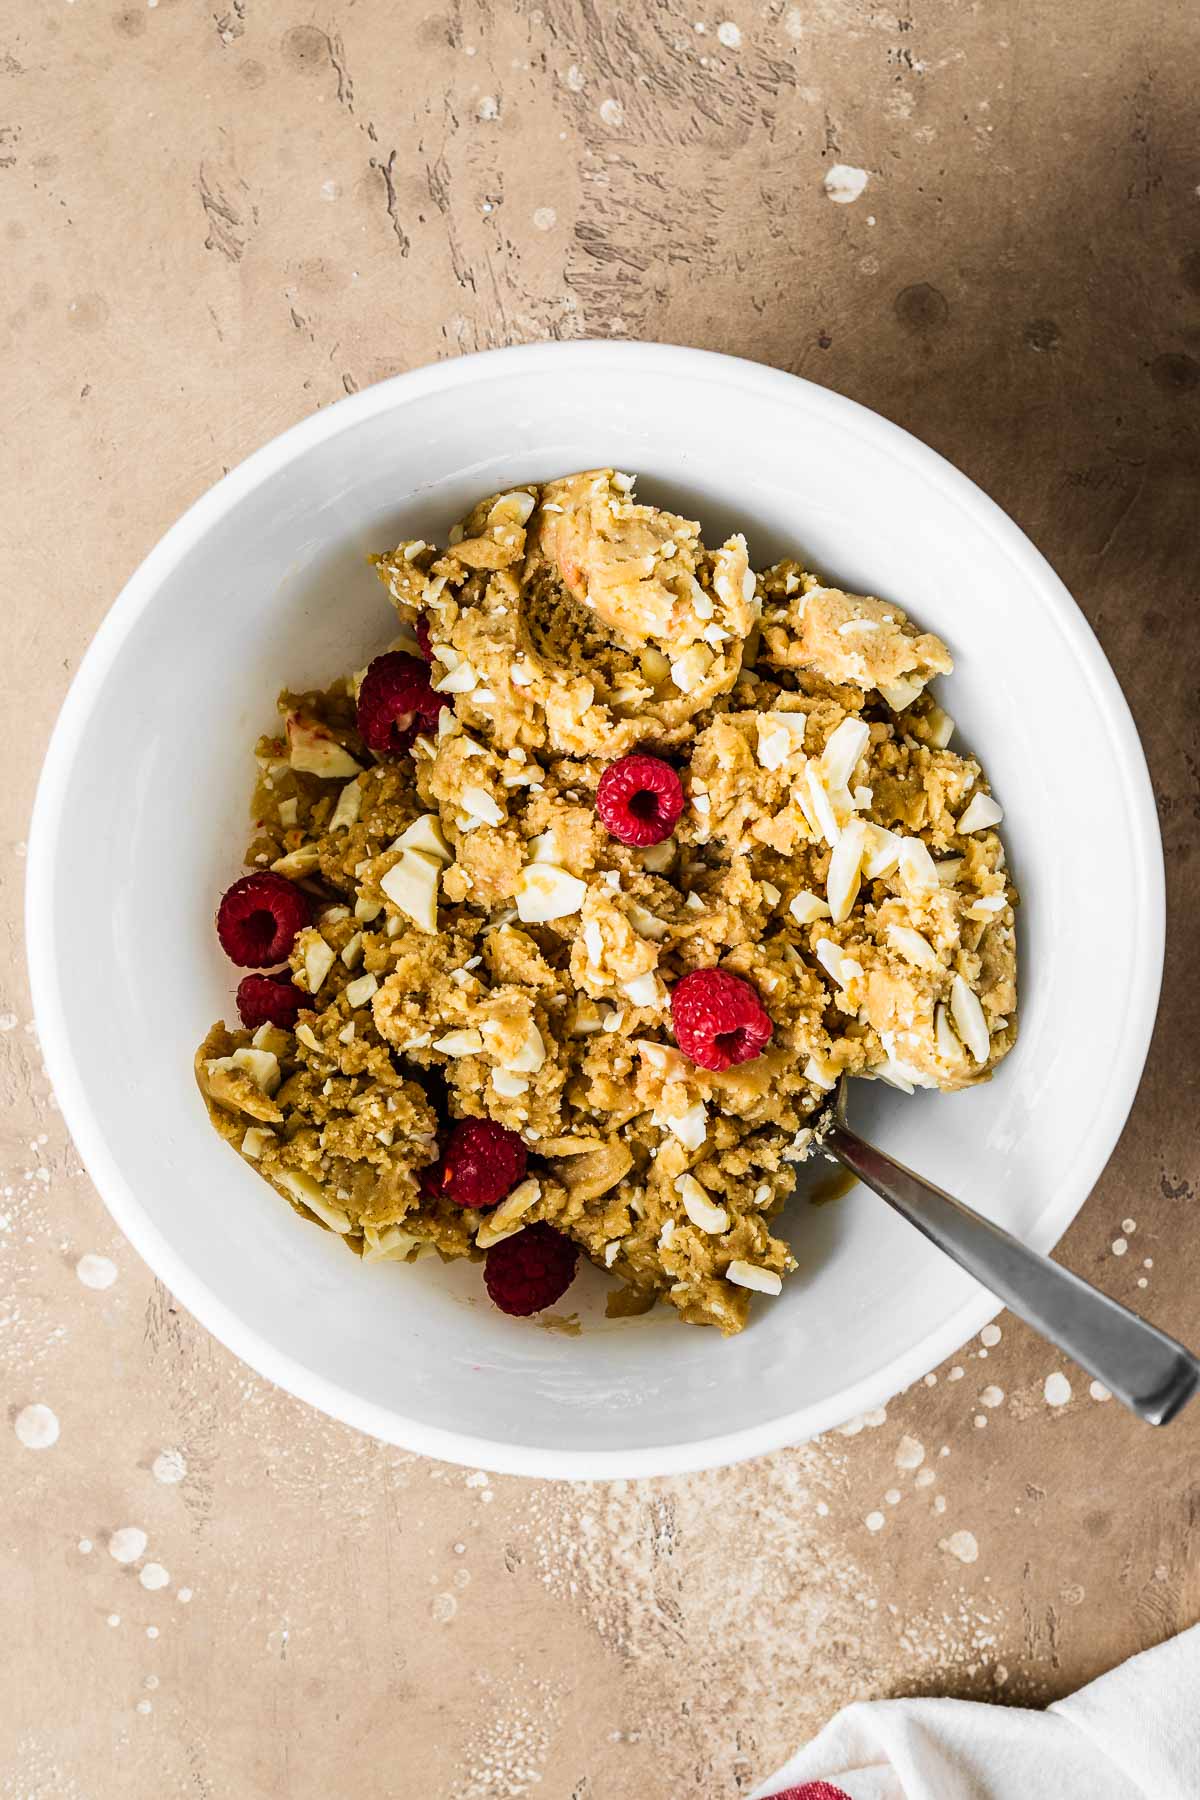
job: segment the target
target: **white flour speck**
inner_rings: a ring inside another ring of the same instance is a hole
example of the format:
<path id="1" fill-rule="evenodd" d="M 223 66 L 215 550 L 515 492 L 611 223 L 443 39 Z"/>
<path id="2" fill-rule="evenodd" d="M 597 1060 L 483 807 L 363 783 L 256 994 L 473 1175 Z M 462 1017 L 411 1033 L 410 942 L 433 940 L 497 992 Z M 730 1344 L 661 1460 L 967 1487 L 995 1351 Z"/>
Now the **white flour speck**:
<path id="1" fill-rule="evenodd" d="M 982 1405 L 989 1408 L 994 1408 L 1001 1405 L 1005 1397 L 1004 1390 L 996 1385 L 990 1385 L 981 1392 L 979 1397 Z"/>
<path id="2" fill-rule="evenodd" d="M 487 1472 L 476 1470 L 468 1473 L 465 1477 L 465 1484 L 468 1488 L 477 1489 L 486 1489 L 489 1485 L 489 1478 Z"/>
<path id="3" fill-rule="evenodd" d="M 815 1509 L 819 1517 L 827 1517 L 829 1514 L 829 1506 L 823 1499 L 816 1503 Z"/>
<path id="4" fill-rule="evenodd" d="M 322 183 L 320 190 L 321 198 L 328 202 L 336 201 L 342 195 L 342 188 L 336 180 L 330 179 Z"/>
<path id="5" fill-rule="evenodd" d="M 17 1015 L 11 1012 L 6 1012 L 0 1015 L 0 1032 L 10 1032 L 14 1030 L 18 1022 Z"/>
<path id="6" fill-rule="evenodd" d="M 602 101 L 599 107 L 599 115 L 603 124 L 618 130 L 624 123 L 624 111 L 622 103 L 614 97 L 609 97 Z"/>
<path id="7" fill-rule="evenodd" d="M 1112 1398 L 1111 1391 L 1097 1380 L 1092 1380 L 1089 1389 L 1089 1394 L 1096 1402 L 1106 1402 Z"/>
<path id="8" fill-rule="evenodd" d="M 960 1530 L 939 1541 L 939 1547 L 965 1564 L 971 1564 L 978 1560 L 979 1546 L 974 1534 L 966 1530 Z"/>
<path id="9" fill-rule="evenodd" d="M 974 1428 L 979 1429 L 986 1428 L 988 1421 L 985 1414 L 980 1413 L 975 1415 L 973 1420 Z"/>
<path id="10" fill-rule="evenodd" d="M 485 94 L 478 103 L 476 110 L 477 117 L 482 121 L 492 121 L 499 117 L 499 105 L 495 95 Z"/>
<path id="11" fill-rule="evenodd" d="M 895 1457 L 896 1466 L 902 1470 L 914 1470 L 919 1468 L 925 1459 L 925 1449 L 921 1442 L 908 1434 L 901 1438 L 896 1450 Z"/>
<path id="12" fill-rule="evenodd" d="M 538 230 L 547 232 L 553 229 L 557 222 L 557 215 L 555 209 L 549 206 L 544 206 L 536 209 L 532 215 L 533 223 Z"/>
<path id="13" fill-rule="evenodd" d="M 945 1496 L 939 1494 L 934 1497 L 933 1502 L 933 1510 L 940 1515 L 946 1511 L 946 1501 Z"/>
<path id="14" fill-rule="evenodd" d="M 1154 1266 L 1153 1258 L 1146 1257 L 1143 1262 L 1143 1267 L 1148 1270 L 1152 1269 Z"/>
<path id="15" fill-rule="evenodd" d="M 136 1707 L 136 1711 L 143 1716 L 151 1713 L 153 1709 L 150 1701 L 146 1699 L 142 1699 L 137 1702 Z"/>
<path id="16" fill-rule="evenodd" d="M 140 1570 L 139 1579 L 142 1586 L 149 1591 L 155 1591 L 168 1585 L 170 1579 L 167 1570 L 160 1564 L 156 1562 L 149 1562 Z"/>
<path id="17" fill-rule="evenodd" d="M 964 1373 L 963 1367 L 956 1365 L 950 1369 L 947 1379 L 952 1382 L 962 1380 Z"/>
<path id="18" fill-rule="evenodd" d="M 146 1637 L 151 1640 L 156 1640 L 159 1636 L 159 1629 L 156 1625 L 151 1625 L 146 1628 Z"/>
<path id="19" fill-rule="evenodd" d="M 177 1592 L 176 1596 L 181 1604 L 186 1604 L 190 1602 L 193 1596 L 193 1591 L 188 1587 L 181 1587 Z"/>
<path id="20" fill-rule="evenodd" d="M 1122 1221 L 1121 1226 L 1122 1231 L 1127 1235 L 1131 1235 L 1136 1232 L 1137 1226 L 1136 1221 L 1131 1218 L 1127 1218 Z"/>
<path id="21" fill-rule="evenodd" d="M 873 1429 L 883 1426 L 887 1420 L 886 1408 L 879 1407 L 866 1411 L 862 1416 L 864 1425 Z"/>
<path id="22" fill-rule="evenodd" d="M 925 1488 L 932 1485 L 937 1478 L 933 1469 L 927 1467 L 919 1470 L 915 1478 L 915 1486 L 919 1488 Z"/>
<path id="23" fill-rule="evenodd" d="M 738 49 L 742 42 L 742 34 L 736 23 L 726 20 L 718 24 L 717 31 L 717 36 L 720 43 L 725 47 L 731 49 Z"/>
<path id="24" fill-rule="evenodd" d="M 120 1564 L 130 1564 L 138 1560 L 144 1553 L 147 1547 L 148 1540 L 146 1532 L 137 1527 L 123 1527 L 116 1530 L 111 1534 L 108 1543 L 109 1554 Z"/>
<path id="25" fill-rule="evenodd" d="M 90 1554 L 93 1548 L 92 1540 L 85 1538 L 79 1540 L 77 1547 L 80 1553 L 85 1555 Z"/>
<path id="26" fill-rule="evenodd" d="M 14 1424 L 15 1435 L 23 1446 L 31 1450 L 44 1450 L 50 1448 L 58 1441 L 60 1434 L 59 1421 L 52 1409 L 42 1403 L 33 1403 L 23 1408 L 17 1415 Z"/>
<path id="27" fill-rule="evenodd" d="M 873 1511 L 864 1518 L 864 1523 L 869 1532 L 875 1533 L 881 1531 L 885 1524 L 885 1517 L 883 1513 L 878 1511 Z"/>
<path id="28" fill-rule="evenodd" d="M 114 1613 L 107 1616 L 107 1623 L 111 1628 L 115 1628 L 119 1626 L 121 1621 L 119 1614 Z"/>
<path id="29" fill-rule="evenodd" d="M 75 1272 L 80 1282 L 89 1289 L 102 1290 L 109 1288 L 116 1282 L 118 1275 L 117 1267 L 108 1257 L 93 1253 L 86 1253 L 79 1258 L 75 1266 Z"/>
<path id="30" fill-rule="evenodd" d="M 1125 1255 L 1128 1249 L 1128 1243 L 1126 1237 L 1118 1237 L 1112 1241 L 1111 1249 L 1114 1256 L 1121 1256 Z"/>
<path id="31" fill-rule="evenodd" d="M 893 1506 L 898 1505 L 902 1499 L 902 1495 L 899 1489 L 891 1488 L 885 1492 L 884 1497 L 886 1504 Z"/>
<path id="32" fill-rule="evenodd" d="M 578 93 L 582 91 L 586 82 L 586 78 L 576 63 L 568 67 L 565 79 L 567 87 L 573 92 Z"/>
<path id="33" fill-rule="evenodd" d="M 983 1345 L 989 1348 L 993 1348 L 1001 1341 L 1002 1335 L 1001 1328 L 994 1324 L 987 1324 L 980 1333 L 980 1340 Z"/>
<path id="34" fill-rule="evenodd" d="M 458 1604 L 453 1594 L 449 1592 L 442 1592 L 435 1597 L 431 1605 L 431 1616 L 437 1623 L 449 1623 L 456 1615 L 458 1608 Z"/>
<path id="35" fill-rule="evenodd" d="M 1060 1372 L 1054 1372 L 1046 1378 L 1043 1391 L 1046 1403 L 1053 1407 L 1060 1407 L 1067 1404 L 1072 1396 L 1071 1386 L 1067 1378 Z"/>
<path id="36" fill-rule="evenodd" d="M 165 1485 L 172 1485 L 181 1482 L 187 1474 L 187 1464 L 183 1453 L 177 1449 L 165 1449 L 153 1460 L 152 1473 L 156 1481 Z"/>
<path id="37" fill-rule="evenodd" d="M 826 171 L 823 181 L 824 192 L 831 201 L 840 204 L 850 204 L 860 197 L 868 183 L 869 173 L 864 169 L 839 163 L 832 166 Z"/>
<path id="38" fill-rule="evenodd" d="M 784 16 L 783 21 L 783 29 L 793 40 L 798 40 L 804 35 L 804 20 L 802 11 L 799 6 L 790 6 Z"/>

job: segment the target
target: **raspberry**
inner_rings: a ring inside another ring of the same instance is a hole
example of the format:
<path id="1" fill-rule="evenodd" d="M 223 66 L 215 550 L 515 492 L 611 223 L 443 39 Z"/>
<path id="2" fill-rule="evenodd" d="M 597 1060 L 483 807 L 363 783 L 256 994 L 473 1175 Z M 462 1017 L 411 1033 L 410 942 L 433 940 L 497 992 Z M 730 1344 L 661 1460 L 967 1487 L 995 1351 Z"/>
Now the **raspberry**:
<path id="1" fill-rule="evenodd" d="M 285 1030 L 293 1030 L 299 1010 L 309 1003 L 307 998 L 290 980 L 257 974 L 244 977 L 237 990 L 237 1007 L 243 1026 L 252 1031 L 264 1024 L 270 1024 Z"/>
<path id="2" fill-rule="evenodd" d="M 239 879 L 223 896 L 217 913 L 216 926 L 221 946 L 235 965 L 260 969 L 280 963 L 288 957 L 299 932 L 311 922 L 311 906 L 307 894 L 283 876 L 272 872 L 258 872 Z"/>
<path id="3" fill-rule="evenodd" d="M 623 844 L 642 847 L 658 844 L 671 836 L 683 810 L 684 794 L 678 775 L 670 765 L 655 756 L 639 753 L 622 758 L 608 767 L 600 778 L 596 795 L 596 810 L 606 829 Z"/>
<path id="4" fill-rule="evenodd" d="M 542 1220 L 493 1246 L 486 1254 L 484 1280 L 490 1298 L 501 1311 L 512 1316 L 527 1316 L 552 1304 L 563 1295 L 574 1278 L 578 1256 L 578 1245 L 554 1230 Z"/>
<path id="5" fill-rule="evenodd" d="M 489 1208 L 504 1198 L 525 1175 L 527 1158 L 525 1146 L 517 1134 L 489 1119 L 471 1118 L 457 1122 L 451 1131 L 442 1156 L 440 1184 L 442 1192 L 458 1205 L 469 1208 Z"/>
<path id="6" fill-rule="evenodd" d="M 428 664 L 433 660 L 429 624 L 423 613 L 416 618 L 415 633 L 422 659 Z"/>
<path id="7" fill-rule="evenodd" d="M 772 1022 L 752 985 L 741 978 L 718 969 L 705 968 L 691 972 L 677 983 L 671 992 L 671 1006 L 677 1043 L 697 1066 L 718 1072 L 758 1056 L 772 1036 Z"/>
<path id="8" fill-rule="evenodd" d="M 373 660 L 366 671 L 358 694 L 357 715 L 358 729 L 372 751 L 380 757 L 401 755 L 421 730 L 435 727 L 441 708 L 448 704 L 431 688 L 427 664 L 403 652 L 389 652 Z"/>

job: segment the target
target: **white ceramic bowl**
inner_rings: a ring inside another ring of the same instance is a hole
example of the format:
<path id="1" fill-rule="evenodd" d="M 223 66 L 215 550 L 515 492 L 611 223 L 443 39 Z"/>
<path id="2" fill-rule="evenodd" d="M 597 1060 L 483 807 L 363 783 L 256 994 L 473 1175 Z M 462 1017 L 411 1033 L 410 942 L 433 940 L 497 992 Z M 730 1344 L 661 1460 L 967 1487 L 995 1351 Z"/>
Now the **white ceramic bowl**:
<path id="1" fill-rule="evenodd" d="M 463 358 L 403 375 L 334 405 L 263 448 L 202 498 L 149 555 L 107 616 L 74 681 L 46 759 L 29 848 L 28 929 L 37 1018 L 47 1065 L 82 1157 L 119 1225 L 184 1306 L 248 1363 L 298 1396 L 376 1436 L 448 1460 L 543 1476 L 628 1477 L 717 1465 L 799 1440 L 881 1402 L 941 1361 L 997 1312 L 995 1302 L 864 1190 L 820 1210 L 796 1200 L 787 1216 L 801 1270 L 732 1342 L 665 1316 L 605 1323 L 602 1277 L 588 1269 L 565 1305 L 582 1305 L 584 1329 L 576 1338 L 494 1312 L 471 1265 L 362 1266 L 333 1238 L 300 1221 L 211 1131 L 192 1081 L 192 1049 L 217 1015 L 232 1016 L 234 978 L 211 928 L 216 898 L 239 872 L 252 739 L 271 724 L 277 687 L 316 684 L 365 661 L 393 635 L 389 606 L 364 557 L 407 536 L 437 537 L 473 498 L 509 483 L 607 463 L 639 473 L 641 493 L 700 517 L 709 537 L 745 527 L 757 565 L 793 549 L 836 583 L 895 599 L 952 646 L 958 668 L 941 693 L 1004 803 L 1009 854 L 1021 891 L 1021 1041 L 992 1084 L 964 1095 L 904 1097 L 863 1083 L 856 1113 L 889 1148 L 1045 1250 L 1059 1238 L 1104 1166 L 1133 1101 L 1155 1014 L 1164 942 L 1161 852 L 1148 777 L 1128 708 L 1092 634 L 1057 577 L 1013 523 L 959 472 L 893 425 L 829 391 L 757 365 L 693 350 L 638 344 L 546 344 Z"/>

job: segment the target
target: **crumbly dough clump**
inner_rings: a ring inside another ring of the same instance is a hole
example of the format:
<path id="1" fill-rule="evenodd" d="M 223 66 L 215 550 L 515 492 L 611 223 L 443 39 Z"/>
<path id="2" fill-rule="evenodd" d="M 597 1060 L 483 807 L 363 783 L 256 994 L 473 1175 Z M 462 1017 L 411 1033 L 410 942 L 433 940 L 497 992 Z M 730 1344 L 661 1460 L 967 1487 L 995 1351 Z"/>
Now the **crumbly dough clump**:
<path id="1" fill-rule="evenodd" d="M 634 501 L 630 477 L 599 470 L 487 497 L 450 533 L 447 549 L 412 541 L 377 560 L 411 651 L 419 615 L 429 625 L 435 688 L 453 704 L 401 760 L 374 762 L 354 726 L 357 675 L 320 692 L 281 695 L 282 732 L 260 741 L 249 867 L 278 869 L 321 897 L 315 923 L 295 944 L 292 979 L 313 998 L 294 1031 L 213 1029 L 197 1054 L 197 1075 L 216 1127 L 305 1216 L 340 1234 L 365 1260 L 473 1255 L 534 1220 L 546 1220 L 646 1299 L 664 1297 L 690 1322 L 740 1330 L 754 1290 L 773 1292 L 796 1263 L 771 1226 L 813 1141 L 813 1121 L 842 1072 L 881 1077 L 901 1087 L 959 1088 L 987 1077 L 1016 1038 L 1014 894 L 981 767 L 949 747 L 954 727 L 927 685 L 953 666 L 946 647 L 892 604 L 826 587 L 792 560 L 754 574 L 742 535 L 709 549 L 697 523 Z M 775 1029 L 765 1055 L 717 1075 L 694 1067 L 674 1044 L 668 995 L 685 972 L 719 965 L 756 987 Z M 464 1210 L 421 1187 L 446 1122 L 482 1114 L 522 1134 L 530 1176 L 494 1213 Z M 679 770 L 688 802 L 673 839 L 649 849 L 626 848 L 601 826 L 592 803 L 603 769 L 635 748 L 666 756 Z"/>

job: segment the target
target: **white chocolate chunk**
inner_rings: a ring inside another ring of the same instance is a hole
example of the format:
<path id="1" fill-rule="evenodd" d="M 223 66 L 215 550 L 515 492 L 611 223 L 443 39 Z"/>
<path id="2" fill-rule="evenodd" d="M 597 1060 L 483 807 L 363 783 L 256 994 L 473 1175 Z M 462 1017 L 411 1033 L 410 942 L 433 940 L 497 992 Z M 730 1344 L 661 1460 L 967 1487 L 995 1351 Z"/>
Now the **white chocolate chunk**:
<path id="1" fill-rule="evenodd" d="M 496 826 L 503 822 L 505 814 L 485 788 L 476 783 L 463 787 L 461 798 L 467 816 L 467 820 L 472 828 L 481 825 Z"/>
<path id="2" fill-rule="evenodd" d="M 551 864 L 534 863 L 526 866 L 519 878 L 515 897 L 518 915 L 523 922 L 542 923 L 571 915 L 580 911 L 586 892 L 586 882 Z"/>
<path id="3" fill-rule="evenodd" d="M 898 834 L 874 824 L 868 824 L 866 843 L 862 866 L 864 876 L 869 880 L 880 879 L 893 872 L 899 865 L 901 839 Z"/>
<path id="4" fill-rule="evenodd" d="M 453 858 L 453 853 L 445 837 L 439 817 L 436 813 L 429 812 L 419 815 L 394 842 L 392 848 L 416 850 L 448 864 Z"/>
<path id="5" fill-rule="evenodd" d="M 439 860 L 419 850 L 405 849 L 400 860 L 380 881 L 381 890 L 396 908 L 422 930 L 431 934 L 437 931 L 438 889 L 442 865 Z"/>
<path id="6" fill-rule="evenodd" d="M 803 750 L 807 721 L 805 713 L 764 712 L 757 716 L 757 760 L 762 768 L 772 771 L 780 769 L 792 755 Z"/>
<path id="7" fill-rule="evenodd" d="M 826 788 L 833 789 L 848 787 L 855 768 L 869 742 L 869 728 L 861 719 L 846 717 L 830 736 L 820 759 L 821 776 Z"/>
<path id="8" fill-rule="evenodd" d="M 314 996 L 318 993 L 335 961 L 335 951 L 319 934 L 313 933 L 306 943 L 303 955 L 303 969 L 309 994 Z"/>
<path id="9" fill-rule="evenodd" d="M 334 1231 L 340 1234 L 347 1234 L 351 1229 L 351 1220 L 346 1213 L 329 1202 L 322 1187 L 310 1176 L 303 1171 L 287 1170 L 275 1173 L 273 1180 L 304 1205 Z"/>
<path id="10" fill-rule="evenodd" d="M 705 1104 L 702 1100 L 697 1100 L 680 1115 L 672 1116 L 656 1111 L 651 1114 L 651 1123 L 671 1133 L 689 1150 L 697 1150 L 707 1138 L 707 1114 Z"/>
<path id="11" fill-rule="evenodd" d="M 891 923 L 888 928 L 888 940 L 901 956 L 915 968 L 935 968 L 938 962 L 937 953 L 927 939 L 919 932 L 912 928 Z"/>
<path id="12" fill-rule="evenodd" d="M 299 715 L 290 714 L 286 721 L 290 765 L 296 771 L 310 773 L 326 779 L 351 777 L 361 772 L 361 766 L 337 741 L 329 730 L 315 722 L 302 720 Z"/>
<path id="13" fill-rule="evenodd" d="M 315 842 L 302 845 L 295 850 L 275 860 L 270 866 L 273 872 L 279 873 L 292 880 L 300 880 L 315 873 L 319 863 L 319 851 Z"/>
<path id="14" fill-rule="evenodd" d="M 933 892 L 940 884 L 936 866 L 926 844 L 920 838 L 904 837 L 900 840 L 899 861 L 899 873 L 902 884 L 913 892 L 918 893 Z"/>
<path id="15" fill-rule="evenodd" d="M 446 1055 L 456 1058 L 480 1053 L 483 1049 L 483 1039 L 478 1029 L 467 1028 L 452 1031 L 433 1041 L 432 1048 Z"/>
<path id="16" fill-rule="evenodd" d="M 990 1051 L 990 1036 L 983 1009 L 977 996 L 961 975 L 956 975 L 952 984 L 950 1006 L 952 1018 L 959 1035 L 977 1064 L 986 1064 Z"/>
<path id="17" fill-rule="evenodd" d="M 1003 819 L 1003 809 L 991 796 L 980 791 L 974 795 L 958 821 L 956 829 L 960 835 L 968 835 L 1000 824 Z"/>
<path id="18" fill-rule="evenodd" d="M 709 1234 L 720 1235 L 729 1229 L 729 1219 L 727 1210 L 711 1201 L 705 1189 L 695 1177 L 685 1172 L 676 1179 L 675 1186 L 688 1218 L 696 1228 Z"/>
<path id="19" fill-rule="evenodd" d="M 736 1258 L 728 1266 L 725 1272 L 726 1278 L 735 1285 L 751 1290 L 774 1296 L 780 1295 L 783 1281 L 780 1274 Z"/>
<path id="20" fill-rule="evenodd" d="M 828 904 L 817 895 L 808 890 L 802 890 L 791 899 L 788 910 L 797 923 L 803 926 L 831 916 L 831 910 Z"/>
<path id="21" fill-rule="evenodd" d="M 658 1004 L 659 996 L 658 979 L 653 971 L 647 971 L 642 974 L 621 984 L 621 990 L 637 1008 L 653 1008 Z"/>
<path id="22" fill-rule="evenodd" d="M 357 780 L 352 780 L 343 787 L 329 821 L 328 830 L 333 831 L 347 829 L 357 822 L 361 810 L 362 788 Z"/>
<path id="23" fill-rule="evenodd" d="M 827 898 L 833 923 L 840 924 L 848 918 L 859 890 L 861 862 L 865 846 L 865 826 L 862 820 L 853 819 L 842 832 L 830 858 L 827 880 Z"/>
<path id="24" fill-rule="evenodd" d="M 377 991 L 379 985 L 377 977 L 374 973 L 368 972 L 347 984 L 345 991 L 346 998 L 352 1009 L 365 1005 Z"/>

